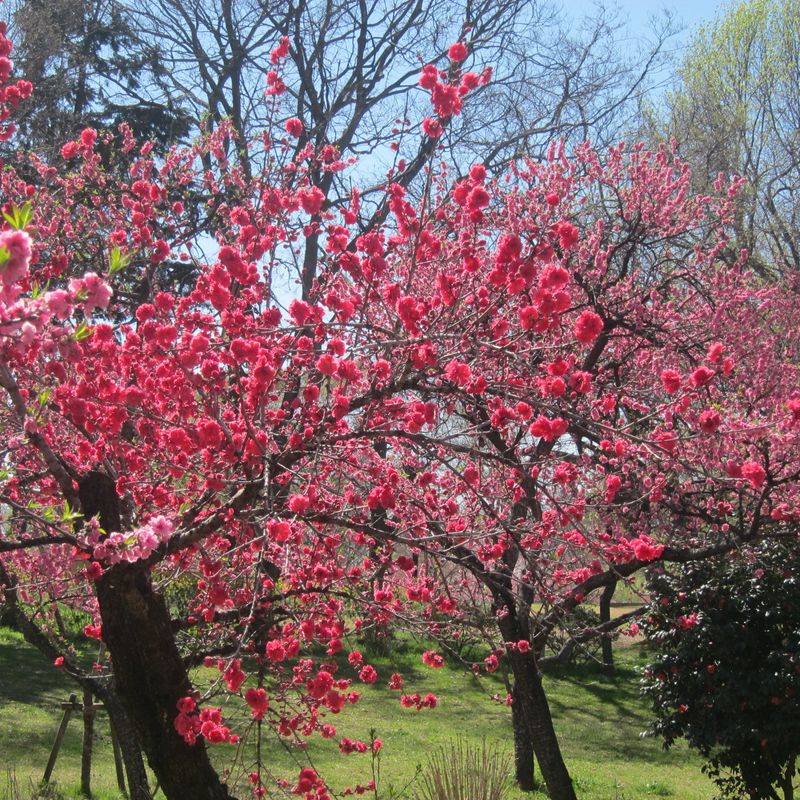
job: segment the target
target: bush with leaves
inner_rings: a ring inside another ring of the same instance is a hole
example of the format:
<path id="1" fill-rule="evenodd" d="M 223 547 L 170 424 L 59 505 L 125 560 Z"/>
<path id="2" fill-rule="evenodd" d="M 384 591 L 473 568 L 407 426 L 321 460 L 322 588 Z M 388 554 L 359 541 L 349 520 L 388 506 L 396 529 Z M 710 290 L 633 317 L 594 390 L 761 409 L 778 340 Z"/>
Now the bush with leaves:
<path id="1" fill-rule="evenodd" d="M 643 627 L 651 643 L 658 648 L 658 657 L 645 669 L 644 692 L 651 700 L 656 717 L 649 732 L 662 737 L 666 748 L 682 737 L 706 759 L 705 771 L 716 783 L 723 798 L 791 798 L 800 738 L 800 561 L 796 552 L 781 543 L 767 541 L 733 559 L 689 563 L 674 575 L 662 572 L 651 579 L 651 606 Z"/>

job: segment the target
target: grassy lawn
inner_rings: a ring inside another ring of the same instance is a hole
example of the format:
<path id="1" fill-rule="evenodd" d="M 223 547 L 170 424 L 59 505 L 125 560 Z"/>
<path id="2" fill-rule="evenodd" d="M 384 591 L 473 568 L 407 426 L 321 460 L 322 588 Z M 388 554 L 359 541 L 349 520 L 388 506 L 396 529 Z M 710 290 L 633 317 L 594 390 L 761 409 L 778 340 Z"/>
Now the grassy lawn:
<path id="1" fill-rule="evenodd" d="M 340 756 L 336 743 L 340 737 L 369 740 L 371 728 L 384 743 L 380 764 L 382 800 L 410 782 L 429 751 L 459 735 L 479 743 L 483 737 L 511 751 L 510 710 L 491 696 L 506 696 L 502 684 L 490 678 L 477 679 L 455 668 L 432 670 L 421 665 L 416 647 L 400 643 L 390 656 L 369 658 L 381 675 L 375 686 L 358 685 L 364 700 L 327 720 L 337 724 L 337 738 L 329 742 L 313 736 L 305 753 L 271 740 L 267 746 L 276 774 L 290 778 L 308 757 L 336 789 L 371 779 L 369 755 Z M 547 679 L 547 688 L 564 755 L 582 800 L 635 800 L 653 797 L 673 797 L 679 800 L 707 800 L 714 794 L 712 785 L 700 772 L 700 761 L 682 745 L 665 754 L 656 741 L 638 736 L 646 725 L 647 710 L 638 696 L 638 675 L 634 668 L 645 659 L 639 644 L 618 650 L 619 675 L 609 679 L 590 667 L 573 667 Z M 74 689 L 57 669 L 47 664 L 14 633 L 0 627 L 0 800 L 18 800 L 9 789 L 11 771 L 24 799 L 42 776 L 61 713 L 57 707 Z M 71 722 L 53 777 L 66 796 L 79 796 L 81 724 L 79 718 Z M 100 800 L 117 800 L 112 751 L 104 716 L 97 715 L 93 787 Z M 421 711 L 400 708 L 397 694 L 384 687 L 391 671 L 403 672 L 408 691 L 439 694 L 440 707 Z M 220 763 L 231 760 L 233 748 L 227 744 L 213 750 Z M 544 794 L 511 793 L 513 800 L 545 798 Z M 238 796 L 249 796 L 244 786 Z"/>

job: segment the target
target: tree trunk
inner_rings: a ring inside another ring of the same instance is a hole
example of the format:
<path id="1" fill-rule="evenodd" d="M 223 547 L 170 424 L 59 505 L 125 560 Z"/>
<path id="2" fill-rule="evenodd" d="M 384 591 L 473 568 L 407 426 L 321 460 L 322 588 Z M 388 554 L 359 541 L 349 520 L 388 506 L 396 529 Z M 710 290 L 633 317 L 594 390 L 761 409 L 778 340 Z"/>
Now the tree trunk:
<path id="1" fill-rule="evenodd" d="M 118 564 L 108 570 L 96 584 L 104 638 L 112 658 L 116 690 L 167 800 L 231 800 L 231 796 L 211 764 L 202 738 L 191 747 L 174 728 L 178 701 L 192 692 L 187 671 L 176 645 L 166 604 L 154 591 L 147 570 L 132 564 Z"/>
<path id="2" fill-rule="evenodd" d="M 535 647 L 542 647 L 543 631 L 531 631 L 527 613 L 519 616 L 515 605 L 497 587 L 497 577 L 489 584 L 496 596 L 495 602 L 496 608 L 503 608 L 506 613 L 497 616 L 497 624 L 503 640 L 507 642 L 529 641 L 533 648 L 523 652 L 511 650 L 508 654 L 514 685 L 512 712 L 515 705 L 527 728 L 527 738 L 522 738 L 523 726 L 514 724 L 515 754 L 532 746 L 541 774 L 551 800 L 577 800 L 569 773 L 563 760 L 538 666 Z"/>
<path id="3" fill-rule="evenodd" d="M 118 742 L 124 765 L 129 800 L 152 800 L 148 779 L 141 753 L 141 749 L 136 734 L 116 692 L 113 688 L 106 692 L 101 697 Z"/>
<path id="4" fill-rule="evenodd" d="M 617 584 L 616 579 L 614 582 L 607 585 L 604 589 L 600 598 L 599 609 L 600 620 L 601 624 L 611 621 L 610 606 Z M 604 673 L 608 675 L 614 675 L 615 669 L 611 635 L 603 633 L 601 637 L 603 668 Z"/>
<path id="5" fill-rule="evenodd" d="M 108 684 L 103 680 L 87 676 L 72 676 L 84 688 L 88 687 L 104 705 L 117 734 L 127 774 L 129 790 L 129 800 L 152 800 L 140 746 L 136 734 L 113 686 Z M 27 616 L 18 605 L 16 583 L 0 563 L 0 579 L 5 586 L 3 593 L 6 604 L 8 623 L 23 634 L 26 641 L 40 651 L 51 664 L 59 652 L 48 638 Z"/>
<path id="6" fill-rule="evenodd" d="M 510 657 L 515 686 L 514 703 L 519 702 L 523 710 L 523 715 L 527 724 L 529 739 L 532 743 L 536 759 L 551 800 L 577 800 L 569 773 L 563 759 L 555 732 L 549 707 L 533 651 L 525 653 L 512 653 Z M 515 750 L 517 734 L 515 729 Z"/>
<path id="7" fill-rule="evenodd" d="M 523 701 L 517 701 L 516 692 L 513 692 L 512 715 L 512 722 L 514 737 L 514 750 L 515 778 L 520 790 L 527 792 L 537 789 L 534 768 L 534 753 L 533 744 L 530 734 L 529 727 L 524 714 L 525 709 Z"/>

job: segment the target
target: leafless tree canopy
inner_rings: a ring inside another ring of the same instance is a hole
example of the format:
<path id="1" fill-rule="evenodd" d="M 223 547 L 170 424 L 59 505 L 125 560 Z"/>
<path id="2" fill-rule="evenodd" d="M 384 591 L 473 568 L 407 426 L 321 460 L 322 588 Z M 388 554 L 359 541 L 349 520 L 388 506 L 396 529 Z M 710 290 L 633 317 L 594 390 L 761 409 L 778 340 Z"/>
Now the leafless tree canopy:
<path id="1" fill-rule="evenodd" d="M 600 6 L 593 17 L 575 26 L 548 3 L 535 0 L 338 0 L 291 0 L 287 3 L 264 0 L 155 0 L 146 4 L 130 4 L 126 11 L 137 34 L 161 55 L 172 95 L 197 121 L 206 118 L 213 124 L 227 117 L 244 138 L 274 121 L 263 96 L 270 52 L 282 35 L 290 38 L 290 66 L 285 79 L 291 96 L 284 113 L 302 118 L 313 141 L 335 143 L 343 153 L 372 154 L 396 137 L 397 119 L 419 121 L 428 99 L 415 89 L 421 65 L 431 62 L 446 66 L 446 47 L 460 37 L 471 49 L 467 66 L 477 72 L 490 65 L 495 70 L 492 83 L 469 98 L 467 110 L 445 137 L 446 146 L 495 165 L 512 156 L 540 150 L 544 142 L 555 136 L 614 138 L 641 91 L 670 31 L 668 24 L 656 31 L 650 49 L 623 57 L 618 26 Z"/>
<path id="2" fill-rule="evenodd" d="M 114 121 L 139 119 L 140 132 L 151 122 L 162 141 L 189 137 L 227 121 L 237 135 L 230 152 L 246 178 L 259 172 L 267 152 L 258 146 L 262 133 L 284 137 L 283 125 L 289 117 L 300 117 L 305 128 L 295 147 L 334 145 L 342 158 L 359 157 L 358 169 L 339 173 L 320 169 L 309 177 L 324 193 L 328 209 L 349 197 L 353 179 L 362 187 L 362 230 L 385 219 L 384 188 L 387 174 L 413 192 L 421 191 L 425 167 L 441 155 L 459 172 L 480 160 L 492 171 L 523 155 L 539 156 L 554 138 L 577 142 L 588 138 L 601 145 L 615 141 L 636 111 L 672 29 L 668 18 L 636 52 L 625 49 L 624 28 L 600 5 L 583 21 L 568 20 L 549 0 L 148 0 L 15 0 L 14 15 L 23 69 L 44 91 L 30 111 L 29 137 L 36 147 L 55 148 L 86 125 L 109 126 Z M 468 94 L 462 114 L 447 121 L 443 135 L 436 139 L 421 134 L 420 121 L 431 113 L 430 96 L 418 86 L 420 70 L 427 62 L 450 70 L 447 48 L 458 39 L 469 48 L 463 69 L 479 73 L 491 67 L 493 80 Z M 287 91 L 279 97 L 265 97 L 267 71 L 273 68 L 269 54 L 285 36 L 290 50 L 280 70 Z M 319 250 L 318 236 L 308 236 L 297 264 L 306 296 L 313 282 Z M 57 110 L 58 125 L 49 125 L 51 108 Z"/>

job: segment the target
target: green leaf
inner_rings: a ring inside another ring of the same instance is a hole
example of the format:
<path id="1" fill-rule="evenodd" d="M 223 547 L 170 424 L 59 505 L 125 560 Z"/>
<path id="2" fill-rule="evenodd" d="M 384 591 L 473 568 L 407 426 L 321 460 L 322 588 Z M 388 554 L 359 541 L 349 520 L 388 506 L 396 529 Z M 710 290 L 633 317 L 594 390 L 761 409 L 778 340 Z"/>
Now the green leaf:
<path id="1" fill-rule="evenodd" d="M 130 256 L 121 252 L 120 248 L 115 246 L 110 252 L 109 261 L 109 276 L 113 275 L 120 271 L 129 265 L 131 260 Z"/>
<path id="2" fill-rule="evenodd" d="M 27 201 L 21 206 L 13 206 L 10 213 L 3 211 L 3 216 L 8 223 L 16 230 L 23 230 L 27 227 L 31 220 L 33 215 L 32 203 Z"/>
<path id="3" fill-rule="evenodd" d="M 50 281 L 48 280 L 43 286 L 38 283 L 34 282 L 31 289 L 31 299 L 37 299 L 43 296 L 44 293 L 49 289 Z"/>
<path id="4" fill-rule="evenodd" d="M 82 514 L 72 509 L 69 503 L 65 500 L 63 507 L 61 518 L 61 522 L 73 522 L 81 518 L 82 518 Z"/>
<path id="5" fill-rule="evenodd" d="M 91 336 L 94 330 L 88 326 L 85 322 L 82 322 L 78 328 L 73 332 L 72 337 L 75 341 L 81 341 Z"/>

